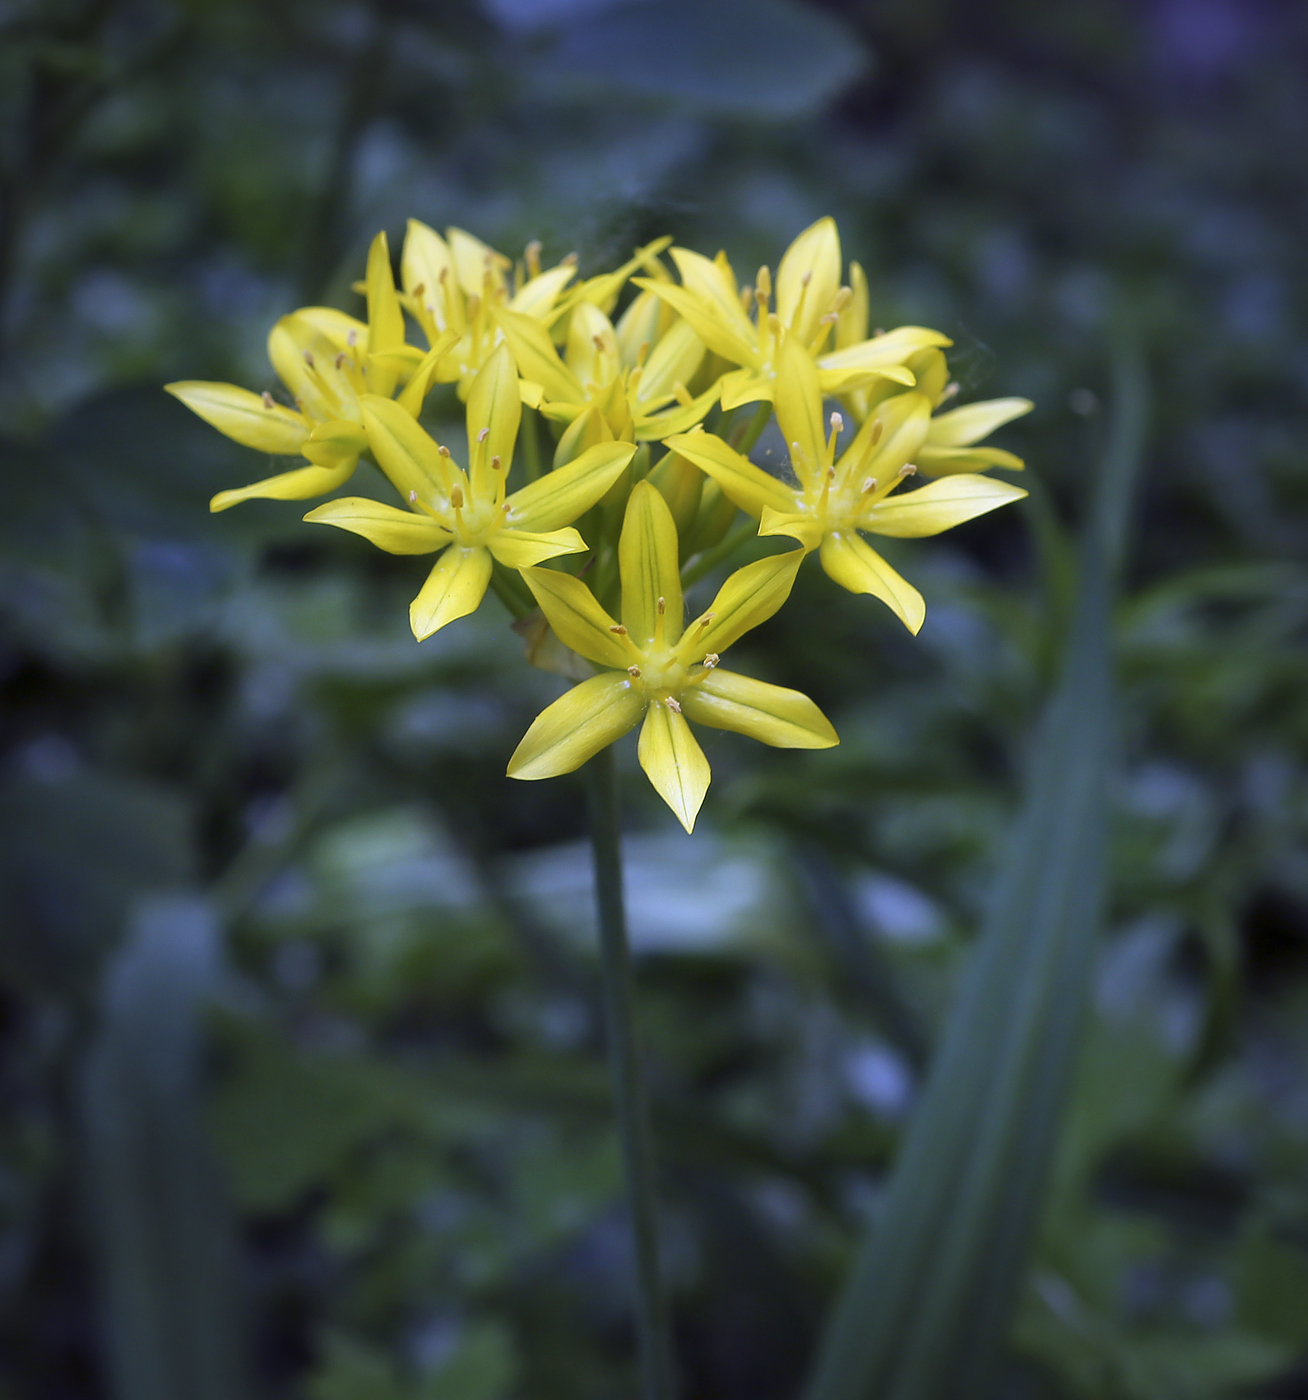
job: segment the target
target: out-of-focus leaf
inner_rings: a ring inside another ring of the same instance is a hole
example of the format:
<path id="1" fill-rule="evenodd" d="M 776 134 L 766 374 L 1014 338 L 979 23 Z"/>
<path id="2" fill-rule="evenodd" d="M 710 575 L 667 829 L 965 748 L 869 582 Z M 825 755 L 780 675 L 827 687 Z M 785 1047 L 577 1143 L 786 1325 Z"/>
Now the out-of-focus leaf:
<path id="1" fill-rule="evenodd" d="M 1110 598 L 1145 431 L 1145 392 L 1139 355 L 1124 348 L 1117 359 L 1117 429 L 1106 455 L 1083 556 L 1079 604 L 1060 680 L 1037 737 L 1025 801 L 977 948 L 892 1175 L 884 1206 L 835 1309 L 809 1390 L 811 1400 L 941 1400 L 964 1393 L 983 1394 L 1004 1331 L 1048 1172 L 1075 1051 L 1103 897 L 1107 774 L 1114 748 L 1109 641 Z"/>
<path id="2" fill-rule="evenodd" d="M 39 776 L 13 776 L 0 790 L 0 973 L 22 985 L 47 992 L 82 989 L 95 974 L 98 960 L 117 938 L 131 901 L 146 892 L 179 888 L 190 879 L 194 862 L 188 809 L 173 792 L 138 780 L 76 771 L 76 759 L 57 738 L 47 737 L 29 747 L 27 767 L 37 769 Z"/>
<path id="3" fill-rule="evenodd" d="M 119 1400 L 238 1400 L 245 1395 L 241 1338 L 235 1311 L 234 1228 L 200 1111 L 200 1016 L 218 971 L 218 934 L 210 910 L 202 902 L 174 897 L 145 904 L 133 920 L 127 944 L 110 965 L 103 995 L 102 1026 L 87 1059 L 82 1100 L 112 1390 Z"/>
<path id="4" fill-rule="evenodd" d="M 856 37 L 834 18 L 791 0 L 716 0 L 711 4 L 697 4 L 692 0 L 640 0 L 582 20 L 565 29 L 546 63 L 560 75 L 634 94 L 674 100 L 709 114 L 759 120 L 788 120 L 822 106 L 860 74 L 869 59 Z"/>

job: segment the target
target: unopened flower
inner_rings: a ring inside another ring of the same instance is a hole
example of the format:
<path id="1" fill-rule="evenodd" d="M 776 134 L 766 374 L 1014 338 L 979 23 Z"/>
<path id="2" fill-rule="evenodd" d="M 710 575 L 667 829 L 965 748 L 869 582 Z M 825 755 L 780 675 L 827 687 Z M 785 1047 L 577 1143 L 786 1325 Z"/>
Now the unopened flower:
<path id="1" fill-rule="evenodd" d="M 673 248 L 671 255 L 681 275 L 681 285 L 653 279 L 633 278 L 636 284 L 665 300 L 694 328 L 708 348 L 741 368 L 723 377 L 720 397 L 724 410 L 753 401 L 772 399 L 780 344 L 787 333 L 807 348 L 817 359 L 823 393 L 835 394 L 884 379 L 912 387 L 915 378 L 903 363 L 910 354 L 923 348 L 950 344 L 949 339 L 935 330 L 910 325 L 827 352 L 826 343 L 852 297 L 852 288 L 841 285 L 841 249 L 835 221 L 826 216 L 797 236 L 781 259 L 774 288 L 769 268 L 760 267 L 754 287 L 741 290 L 724 252 L 711 260 L 688 249 Z"/>
<path id="2" fill-rule="evenodd" d="M 773 615 L 788 597 L 803 553 L 798 550 L 765 558 L 733 572 L 703 615 L 684 627 L 676 527 L 667 504 L 654 486 L 642 481 L 629 498 L 620 539 L 621 623 L 605 611 L 582 580 L 548 568 L 524 568 L 522 574 L 559 640 L 603 670 L 554 701 L 533 723 L 509 761 L 508 776 L 536 780 L 571 772 L 641 722 L 638 754 L 642 769 L 688 831 L 692 830 L 711 778 L 710 767 L 687 721 L 743 733 L 775 747 L 824 748 L 838 744 L 838 735 L 818 708 L 806 695 L 721 669 L 718 657 L 741 636 Z"/>
<path id="3" fill-rule="evenodd" d="M 366 283 L 368 318 L 366 322 L 328 307 L 305 307 L 280 319 L 269 335 L 268 352 L 275 370 L 294 400 L 294 408 L 277 403 L 269 392 L 259 395 L 233 384 L 181 380 L 164 388 L 235 442 L 278 456 L 301 454 L 312 463 L 214 496 L 209 507 L 217 512 L 249 498 L 305 499 L 338 489 L 352 474 L 367 443 L 358 400 L 365 394 L 392 397 L 401 381 L 406 381 L 397 401 L 412 416 L 418 415 L 438 361 L 453 338 L 443 339 L 426 355 L 405 343 L 403 314 L 395 290 L 385 232 L 375 237 L 368 255 Z"/>
<path id="4" fill-rule="evenodd" d="M 516 570 L 562 554 L 584 552 L 588 546 L 570 524 L 598 501 L 622 473 L 635 451 L 633 445 L 613 442 L 596 445 L 568 464 L 509 494 L 506 487 L 522 411 L 517 378 L 511 354 L 501 345 L 474 379 L 467 401 L 469 465 L 465 472 L 398 404 L 378 396 L 364 396 L 360 403 L 369 446 L 379 466 L 409 504 L 406 511 L 367 498 L 349 497 L 327 502 L 305 515 L 307 521 L 334 525 L 361 535 L 389 553 L 440 555 L 410 609 L 411 628 L 419 641 L 479 606 L 490 580 L 494 560 Z"/>
<path id="5" fill-rule="evenodd" d="M 694 432 L 668 439 L 668 447 L 701 468 L 735 504 L 760 520 L 760 535 L 788 535 L 800 541 L 806 551 L 817 550 L 826 573 L 850 592 L 875 594 L 916 634 L 925 618 L 925 604 L 919 592 L 864 541 L 860 532 L 901 537 L 932 536 L 1028 494 L 1016 486 L 974 473 L 955 473 L 911 491 L 897 491 L 915 472 L 931 425 L 931 402 L 924 394 L 909 390 L 887 398 L 870 415 L 837 460 L 835 451 L 844 425 L 838 413 L 824 424 L 820 375 L 809 352 L 792 336 L 780 349 L 775 401 L 778 423 L 789 447 L 795 483 L 791 485 L 762 470 L 713 434 Z"/>

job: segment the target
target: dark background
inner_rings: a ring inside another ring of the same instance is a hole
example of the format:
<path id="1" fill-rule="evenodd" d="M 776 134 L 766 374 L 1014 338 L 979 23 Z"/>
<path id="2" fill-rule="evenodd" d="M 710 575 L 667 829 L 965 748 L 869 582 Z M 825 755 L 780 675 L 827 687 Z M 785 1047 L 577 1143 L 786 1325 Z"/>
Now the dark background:
<path id="1" fill-rule="evenodd" d="M 1024 506 L 892 554 L 929 600 L 922 635 L 806 572 L 787 610 L 742 647 L 742 668 L 812 693 L 843 735 L 838 750 L 797 756 L 710 735 L 714 782 L 696 837 L 682 836 L 623 750 L 641 1013 L 655 1093 L 679 1352 L 687 1396 L 780 1400 L 798 1387 L 820 1318 L 868 1218 L 982 908 L 1069 606 L 1069 545 L 1105 435 L 1112 328 L 1128 318 L 1146 350 L 1153 414 L 1141 509 L 1117 634 L 1126 716 L 1115 798 L 1114 895 L 1062 1165 L 1014 1321 L 1006 1394 L 1108 1400 L 1308 1395 L 1308 1028 L 1306 697 L 1308 13 L 1288 0 L 965 0 L 406 3 L 8 0 L 0 7 L 0 670 L 6 713 L 0 774 L 0 1397 L 223 1400 L 248 1395 L 336 1400 L 577 1400 L 632 1392 L 625 1244 L 599 1039 L 579 783 L 510 784 L 504 761 L 555 682 L 528 669 L 496 603 L 417 647 L 404 622 L 421 565 L 300 524 L 301 507 L 258 501 L 211 518 L 208 495 L 262 475 L 263 463 L 193 419 L 158 386 L 177 377 L 272 383 L 262 343 L 274 318 L 307 301 L 347 306 L 377 228 L 398 248 L 406 216 L 465 227 L 515 256 L 530 237 L 593 273 L 663 231 L 708 254 L 725 246 L 744 281 L 824 212 L 870 276 L 874 324 L 939 326 L 966 398 L 1027 394 L 1038 408 L 1000 438 L 1029 460 Z M 831 908 L 853 913 L 854 954 Z"/>

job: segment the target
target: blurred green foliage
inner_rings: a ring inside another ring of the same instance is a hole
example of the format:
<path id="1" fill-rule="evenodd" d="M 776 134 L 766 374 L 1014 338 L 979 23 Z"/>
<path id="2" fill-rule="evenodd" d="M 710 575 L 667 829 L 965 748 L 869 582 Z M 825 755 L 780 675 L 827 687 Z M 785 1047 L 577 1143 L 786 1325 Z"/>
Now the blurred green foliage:
<path id="1" fill-rule="evenodd" d="M 762 751 L 718 735 L 702 834 L 687 839 L 632 781 L 630 897 L 666 1201 L 666 1242 L 686 1395 L 791 1396 L 884 1181 L 978 922 L 1074 601 L 1070 539 L 1102 441 L 1110 308 L 1128 302 L 1144 337 L 1156 412 L 1137 539 L 1117 624 L 1125 756 L 1114 785 L 1113 894 L 1076 1093 L 1011 1339 L 1008 1395 L 1108 1400 L 1308 1394 L 1308 892 L 1305 242 L 1308 22 L 1284 0 L 843 3 L 491 3 L 10 0 L 0 9 L 0 614 L 6 725 L 0 788 L 0 1396 L 140 1399 L 120 1362 L 220 1280 L 167 1210 L 216 1251 L 234 1209 L 248 1393 L 327 1400 L 613 1396 L 634 1386 L 617 1156 L 602 1060 L 579 783 L 509 784 L 505 758 L 555 683 L 522 665 L 518 640 L 492 608 L 416 646 L 404 623 L 414 564 L 299 525 L 296 507 L 260 502 L 211 518 L 208 495 L 256 476 L 256 464 L 159 392 L 174 377 L 270 382 L 262 340 L 275 316 L 309 299 L 348 306 L 370 235 L 409 216 L 467 227 L 510 252 L 540 236 L 549 260 L 575 248 L 585 271 L 662 231 L 752 269 L 826 211 L 869 274 L 877 324 L 936 324 L 953 336 L 964 394 L 1028 394 L 1039 407 L 1005 438 L 1031 462 L 1032 501 L 913 550 L 930 609 L 921 637 L 805 572 L 791 605 L 751 641 L 750 673 L 802 687 L 834 718 L 842 746 L 817 755 Z M 160 1004 L 156 987 L 206 918 L 223 931 L 222 962 Z"/>

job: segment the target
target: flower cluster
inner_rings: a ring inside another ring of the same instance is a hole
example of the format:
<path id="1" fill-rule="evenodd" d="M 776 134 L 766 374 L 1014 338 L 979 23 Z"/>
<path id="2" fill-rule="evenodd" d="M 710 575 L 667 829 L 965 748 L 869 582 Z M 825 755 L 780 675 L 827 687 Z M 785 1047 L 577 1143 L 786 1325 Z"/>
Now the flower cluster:
<path id="1" fill-rule="evenodd" d="M 869 334 L 868 280 L 855 262 L 844 279 L 837 225 L 826 217 L 798 235 L 772 275 L 766 266 L 742 289 L 723 252 L 712 259 L 657 239 L 616 270 L 578 281 L 575 257 L 543 269 L 536 243 L 516 263 L 458 228 L 439 233 L 410 220 L 396 284 L 385 233 L 372 241 L 363 284 L 366 321 L 326 307 L 302 307 L 273 326 L 268 353 L 284 393 L 190 380 L 167 389 L 231 439 L 302 463 L 212 499 L 215 512 L 252 497 L 298 500 L 338 493 L 366 458 L 398 492 L 399 506 L 367 496 L 333 496 L 304 517 L 359 534 L 389 553 L 437 556 L 409 611 L 419 641 L 476 609 L 491 586 L 517 616 L 535 662 L 580 681 L 535 720 L 509 762 L 509 776 L 532 780 L 570 772 L 639 723 L 639 761 L 655 787 L 690 831 L 710 781 L 709 766 L 688 722 L 737 731 L 776 747 L 823 748 L 839 742 L 832 725 L 808 697 L 722 668 L 720 654 L 782 607 L 808 554 L 844 589 L 876 595 L 916 634 L 926 617 L 923 598 L 863 537 L 934 535 L 1027 494 L 986 472 L 1022 469 L 1020 459 L 981 440 L 1032 405 L 1014 397 L 954 407 L 943 334 L 915 325 Z M 706 611 L 686 622 L 682 580 L 729 561 L 753 534 L 795 542 L 731 571 Z M 466 452 L 436 442 L 421 424 L 425 404 L 445 384 L 466 404 Z M 747 455 L 774 415 L 789 456 L 784 476 L 764 469 Z M 541 432 L 556 440 L 551 465 L 541 463 Z M 759 522 L 757 530 L 732 529 L 740 510 Z M 637 290 L 615 321 L 613 315 L 629 283 Z M 408 342 L 410 321 L 426 347 Z"/>

